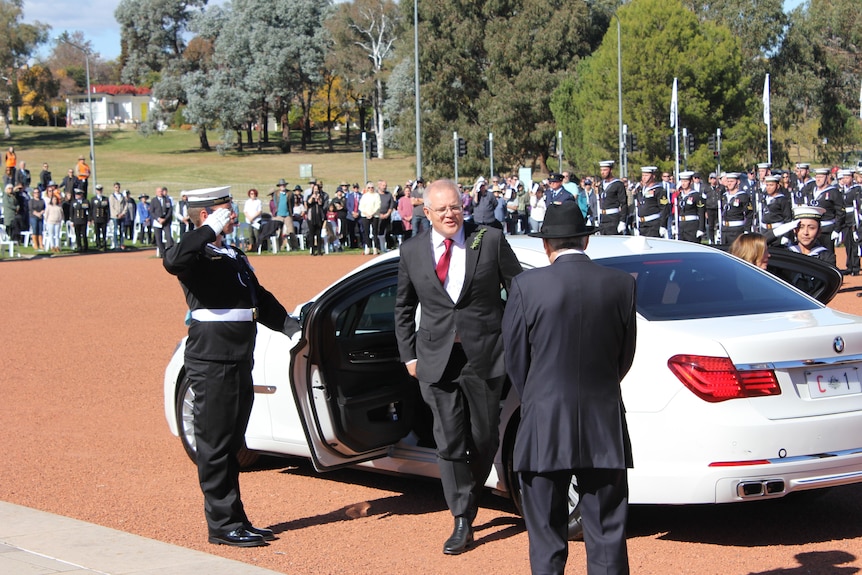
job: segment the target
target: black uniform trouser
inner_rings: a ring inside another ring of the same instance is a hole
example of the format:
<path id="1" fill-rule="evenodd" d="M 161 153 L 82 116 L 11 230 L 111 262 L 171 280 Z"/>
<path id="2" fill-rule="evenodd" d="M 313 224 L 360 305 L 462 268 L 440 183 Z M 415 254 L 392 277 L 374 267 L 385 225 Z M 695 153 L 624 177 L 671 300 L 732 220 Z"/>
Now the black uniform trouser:
<path id="1" fill-rule="evenodd" d="M 437 458 L 445 498 L 452 515 L 456 517 L 463 516 L 472 521 L 478 508 L 478 499 L 491 468 L 499 443 L 499 424 L 500 400 L 505 376 L 486 381 L 478 376 L 467 359 L 461 344 L 455 344 L 441 380 L 434 383 L 420 382 L 420 389 L 423 399 L 430 407 L 433 417 L 433 433 L 437 450 Z"/>
<path id="2" fill-rule="evenodd" d="M 86 251 L 88 248 L 87 223 L 80 224 L 76 223 L 74 225 L 76 240 L 76 248 L 80 251 Z"/>
<path id="3" fill-rule="evenodd" d="M 614 235 L 620 235 L 618 231 L 618 226 L 620 219 L 620 213 L 607 215 L 600 215 L 599 233 L 603 236 Z"/>
<path id="4" fill-rule="evenodd" d="M 856 274 L 860 272 L 859 242 L 857 242 L 853 236 L 854 230 L 850 227 L 846 227 L 844 231 L 844 242 L 846 254 L 846 267 L 849 272 Z"/>
<path id="5" fill-rule="evenodd" d="M 681 221 L 679 225 L 680 231 L 679 239 L 691 242 L 699 243 L 702 241 L 696 236 L 700 226 L 699 221 Z"/>
<path id="6" fill-rule="evenodd" d="M 664 223 L 658 218 L 648 222 L 638 222 L 638 227 L 639 235 L 647 237 L 660 237 L 660 229 Z"/>
<path id="7" fill-rule="evenodd" d="M 210 535 L 220 535 L 250 525 L 240 498 L 238 452 L 244 445 L 244 438 L 253 403 L 252 361 L 228 362 L 206 361 L 185 357 L 185 367 L 194 395 L 194 423 L 199 481 L 204 497 L 204 509 Z"/>
<path id="8" fill-rule="evenodd" d="M 94 238 L 95 244 L 97 248 L 106 247 L 106 242 L 107 222 L 94 222 Z"/>
<path id="9" fill-rule="evenodd" d="M 733 227 L 721 227 L 721 245 L 731 245 L 735 239 L 744 233 L 746 226 L 737 226 Z"/>
<path id="10" fill-rule="evenodd" d="M 706 235 L 710 244 L 716 244 L 716 232 L 718 224 L 718 208 L 706 208 L 705 212 L 706 214 Z"/>
<path id="11" fill-rule="evenodd" d="M 564 574 L 568 551 L 568 491 L 573 474 L 577 480 L 587 562 L 587 574 L 592 575 L 627 575 L 629 571 L 626 537 L 628 502 L 627 473 L 625 469 L 575 469 L 541 473 L 520 471 L 520 477 L 524 515 L 528 534 L 531 571 L 533 575 L 560 575 Z"/>
<path id="12" fill-rule="evenodd" d="M 834 223 L 826 226 L 821 227 L 821 230 L 819 238 L 820 243 L 828 250 L 834 253 L 835 251 L 835 243 L 831 237 L 832 232 L 836 229 Z"/>

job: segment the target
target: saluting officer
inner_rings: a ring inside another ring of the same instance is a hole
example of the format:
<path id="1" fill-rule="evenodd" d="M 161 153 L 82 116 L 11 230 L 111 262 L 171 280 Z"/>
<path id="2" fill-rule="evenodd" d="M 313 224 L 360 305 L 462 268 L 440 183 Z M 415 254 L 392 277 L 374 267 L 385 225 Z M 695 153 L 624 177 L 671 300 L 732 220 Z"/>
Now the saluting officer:
<path id="1" fill-rule="evenodd" d="M 679 239 L 687 241 L 700 243 L 701 239 L 705 234 L 706 223 L 705 212 L 705 195 L 693 188 L 692 181 L 695 172 L 689 171 L 679 173 L 679 187 L 677 195 L 677 214 L 679 214 Z"/>
<path id="2" fill-rule="evenodd" d="M 796 185 L 792 195 L 793 206 L 808 205 L 813 198 L 813 194 L 816 184 L 815 180 L 810 175 L 810 164 L 806 163 L 798 163 L 795 165 Z"/>
<path id="3" fill-rule="evenodd" d="M 79 188 L 75 188 L 74 191 L 75 198 L 71 204 L 70 209 L 70 217 L 74 227 L 75 233 L 75 252 L 86 252 L 88 249 L 88 243 L 87 226 L 89 219 L 89 203 L 84 196 L 84 191 Z"/>
<path id="4" fill-rule="evenodd" d="M 820 220 L 820 243 L 834 253 L 836 244 L 840 239 L 840 233 L 843 222 L 844 209 L 842 196 L 836 185 L 831 182 L 830 168 L 816 168 L 815 173 L 815 180 L 816 184 L 810 205 L 822 208 L 824 212 Z"/>
<path id="5" fill-rule="evenodd" d="M 628 207 L 626 188 L 622 182 L 613 176 L 612 171 L 615 161 L 608 160 L 599 162 L 602 181 L 599 186 L 599 215 L 599 235 L 619 235 L 625 233 Z"/>
<path id="6" fill-rule="evenodd" d="M 270 328 L 290 336 L 299 330 L 298 322 L 290 316 L 274 296 L 260 285 L 244 253 L 233 246 L 224 244 L 224 236 L 235 229 L 237 218 L 231 207 L 230 186 L 187 191 L 190 217 L 196 228 L 186 233 L 182 242 L 167 247 L 163 262 L 165 269 L 179 279 L 190 311 L 187 316 L 188 332 L 184 356 L 186 373 L 194 393 L 194 422 L 199 480 L 204 496 L 210 543 L 242 547 L 262 546 L 275 537 L 271 530 L 255 528 L 246 516 L 240 497 L 238 452 L 242 446 L 253 402 L 252 362 L 258 321 Z"/>
<path id="7" fill-rule="evenodd" d="M 856 276 L 860 274 L 860 263 L 858 233 L 858 210 L 860 195 L 862 187 L 853 181 L 853 172 L 849 170 L 840 170 L 837 175 L 839 184 L 841 188 L 844 208 L 843 232 L 846 255 L 846 273 Z"/>
<path id="8" fill-rule="evenodd" d="M 664 225 L 668 218 L 670 206 L 666 190 L 662 183 L 656 181 L 656 175 L 658 168 L 654 166 L 646 166 L 641 168 L 641 182 L 635 198 L 635 206 L 636 216 L 635 221 L 639 235 L 650 237 L 667 237 L 667 230 Z"/>
<path id="9" fill-rule="evenodd" d="M 739 189 L 740 174 L 735 172 L 727 172 L 724 177 L 724 182 L 726 190 L 722 198 L 722 205 L 721 240 L 723 245 L 731 245 L 736 238 L 750 228 L 753 209 L 750 195 Z"/>
<path id="10" fill-rule="evenodd" d="M 94 225 L 96 249 L 107 249 L 106 237 L 107 227 L 110 215 L 110 204 L 108 198 L 103 195 L 103 186 L 99 184 L 95 186 L 96 193 L 90 202 L 90 212 L 91 220 Z"/>
<path id="11" fill-rule="evenodd" d="M 792 221 L 792 212 L 791 201 L 785 194 L 780 187 L 780 176 L 770 175 L 765 178 L 765 194 L 762 205 L 762 219 L 760 223 L 760 232 L 765 234 L 768 230 L 772 230 L 781 224 Z M 782 238 L 781 243 L 786 243 L 790 240 Z"/>

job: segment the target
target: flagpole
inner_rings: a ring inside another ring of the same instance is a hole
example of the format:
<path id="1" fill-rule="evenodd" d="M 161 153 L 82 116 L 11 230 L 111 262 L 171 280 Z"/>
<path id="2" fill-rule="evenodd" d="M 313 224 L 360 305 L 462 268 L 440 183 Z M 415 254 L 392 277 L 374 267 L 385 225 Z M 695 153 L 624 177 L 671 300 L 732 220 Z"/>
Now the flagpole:
<path id="1" fill-rule="evenodd" d="M 763 119 L 767 127 L 767 133 L 768 155 L 767 160 L 771 165 L 772 161 L 771 138 L 771 121 L 770 98 L 770 84 L 769 79 L 770 75 L 767 73 L 765 77 L 763 97 L 764 111 Z"/>
<path id="2" fill-rule="evenodd" d="M 671 124 L 674 128 L 675 150 L 674 149 L 675 163 L 674 182 L 678 185 L 679 179 L 679 124 L 678 101 L 678 80 L 675 76 L 672 91 L 671 114 Z M 672 207 L 674 214 L 673 214 L 677 229 L 677 240 L 679 237 L 679 233 L 678 212 L 676 204 L 671 201 L 673 200 L 673 190 L 669 190 L 669 195 L 668 200 L 672 202 Z"/>

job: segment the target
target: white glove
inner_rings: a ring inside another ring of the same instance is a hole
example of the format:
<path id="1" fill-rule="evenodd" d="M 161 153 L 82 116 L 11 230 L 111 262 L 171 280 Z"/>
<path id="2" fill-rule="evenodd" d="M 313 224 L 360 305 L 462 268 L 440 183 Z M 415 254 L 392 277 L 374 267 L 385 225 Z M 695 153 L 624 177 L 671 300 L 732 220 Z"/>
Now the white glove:
<path id="1" fill-rule="evenodd" d="M 794 230 L 799 225 L 799 221 L 791 221 L 786 223 L 781 224 L 772 228 L 772 232 L 775 237 L 782 236 Z"/>
<path id="2" fill-rule="evenodd" d="M 217 237 L 222 232 L 231 219 L 231 211 L 227 208 L 220 208 L 209 214 L 204 223 L 204 225 L 209 226 L 215 233 Z"/>
<path id="3" fill-rule="evenodd" d="M 660 236 L 664 238 L 666 238 L 668 237 L 667 232 L 668 232 L 667 228 L 663 227 L 660 227 L 659 230 Z"/>
<path id="4" fill-rule="evenodd" d="M 617 230 L 619 234 L 623 234 L 626 228 L 626 225 L 624 221 L 620 221 L 617 226 Z"/>
<path id="5" fill-rule="evenodd" d="M 840 240 L 841 236 L 841 234 L 837 231 L 833 231 L 830 236 L 832 241 Z"/>
<path id="6" fill-rule="evenodd" d="M 782 246 L 786 246 L 790 244 L 790 239 L 787 237 L 785 236 L 781 238 L 780 243 Z"/>
<path id="7" fill-rule="evenodd" d="M 854 231 L 853 234 L 853 238 L 857 243 L 859 240 L 859 236 L 858 231 Z"/>
<path id="8" fill-rule="evenodd" d="M 696 233 L 696 238 L 698 238 L 698 239 L 704 236 L 705 234 L 703 231 L 699 230 Z"/>
<path id="9" fill-rule="evenodd" d="M 636 227 L 634 227 L 633 230 L 635 236 L 639 236 L 640 234 L 639 229 Z"/>

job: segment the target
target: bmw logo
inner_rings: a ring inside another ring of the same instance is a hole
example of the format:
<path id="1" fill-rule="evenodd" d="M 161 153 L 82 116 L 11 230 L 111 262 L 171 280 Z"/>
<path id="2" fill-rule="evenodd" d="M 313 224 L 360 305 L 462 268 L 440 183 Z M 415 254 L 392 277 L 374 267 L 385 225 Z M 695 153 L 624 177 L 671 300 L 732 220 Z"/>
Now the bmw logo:
<path id="1" fill-rule="evenodd" d="M 845 343 L 842 337 L 840 335 L 834 339 L 833 344 L 833 349 L 838 353 L 842 353 L 845 347 Z"/>

